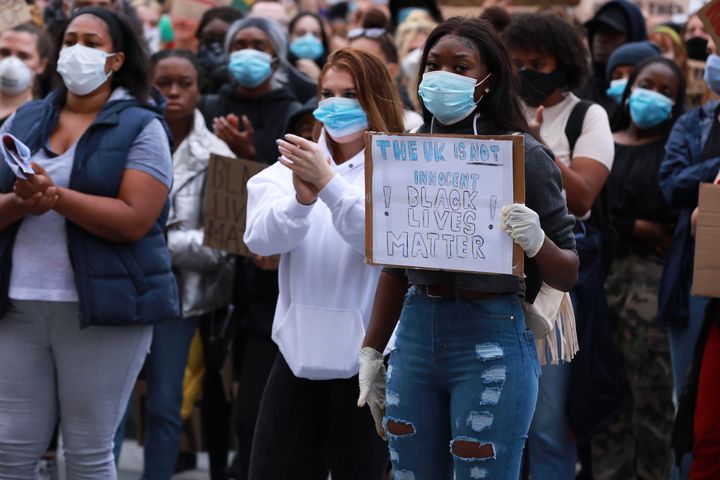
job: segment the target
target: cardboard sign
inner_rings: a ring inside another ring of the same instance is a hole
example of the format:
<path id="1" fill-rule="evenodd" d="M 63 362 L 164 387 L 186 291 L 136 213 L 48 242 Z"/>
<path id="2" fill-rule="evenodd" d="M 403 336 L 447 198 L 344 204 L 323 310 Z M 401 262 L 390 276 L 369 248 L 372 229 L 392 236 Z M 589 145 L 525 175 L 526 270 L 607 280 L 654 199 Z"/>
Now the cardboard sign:
<path id="1" fill-rule="evenodd" d="M 720 0 L 713 0 L 698 11 L 698 16 L 704 24 L 706 30 L 711 36 L 716 46 L 720 46 Z"/>
<path id="2" fill-rule="evenodd" d="M 524 138 L 519 135 L 489 137 L 483 136 L 418 135 L 410 134 L 385 134 L 370 132 L 366 135 L 366 257 L 367 263 L 401 267 L 466 272 L 523 275 L 523 252 L 499 226 L 501 206 L 524 201 Z"/>
<path id="3" fill-rule="evenodd" d="M 29 7 L 25 0 L 0 0 L 0 33 L 23 23 L 30 22 L 32 18 Z"/>
<path id="4" fill-rule="evenodd" d="M 254 256 L 248 249 L 242 240 L 245 230 L 247 207 L 247 183 L 250 178 L 265 168 L 265 165 L 256 162 L 230 158 L 212 154 L 209 159 L 204 198 L 204 245 L 226 251 L 234 254 L 246 256 Z"/>
<path id="5" fill-rule="evenodd" d="M 170 16 L 174 18 L 184 18 L 199 21 L 207 10 L 214 7 L 227 5 L 231 2 L 227 0 L 172 0 L 172 4 L 170 10 Z"/>
<path id="6" fill-rule="evenodd" d="M 688 13 L 689 0 L 636 0 L 635 2 L 642 10 L 646 16 L 654 20 L 654 24 L 667 20 L 677 15 L 683 15 Z"/>
<path id="7" fill-rule="evenodd" d="M 708 184 L 702 184 L 700 188 L 699 201 L 699 210 L 696 234 L 693 283 L 692 294 L 696 295 L 720 298 L 720 185 Z"/>

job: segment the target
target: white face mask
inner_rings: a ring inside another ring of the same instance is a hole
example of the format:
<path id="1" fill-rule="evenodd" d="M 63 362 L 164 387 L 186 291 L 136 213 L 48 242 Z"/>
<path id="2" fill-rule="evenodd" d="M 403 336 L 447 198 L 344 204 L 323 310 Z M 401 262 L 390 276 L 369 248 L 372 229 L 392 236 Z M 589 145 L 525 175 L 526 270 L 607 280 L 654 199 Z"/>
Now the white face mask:
<path id="1" fill-rule="evenodd" d="M 58 73 L 62 76 L 65 85 L 72 94 L 81 96 L 89 94 L 98 89 L 110 76 L 112 72 L 105 74 L 106 58 L 116 55 L 78 44 L 68 47 L 64 47 L 60 52 L 57 69 Z"/>
<path id="2" fill-rule="evenodd" d="M 34 72 L 21 60 L 15 56 L 10 56 L 0 61 L 0 91 L 10 95 L 17 95 L 27 90 L 32 84 L 34 77 Z"/>

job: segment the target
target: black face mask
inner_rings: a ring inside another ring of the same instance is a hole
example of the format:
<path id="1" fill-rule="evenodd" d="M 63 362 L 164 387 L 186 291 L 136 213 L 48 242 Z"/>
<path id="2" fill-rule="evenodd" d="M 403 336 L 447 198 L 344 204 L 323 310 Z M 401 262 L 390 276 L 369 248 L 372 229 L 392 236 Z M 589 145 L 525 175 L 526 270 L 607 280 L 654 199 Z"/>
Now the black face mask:
<path id="1" fill-rule="evenodd" d="M 197 57 L 204 75 L 211 78 L 221 77 L 227 73 L 227 59 L 222 44 L 218 42 L 211 42 L 209 43 L 201 43 L 198 49 Z"/>
<path id="2" fill-rule="evenodd" d="M 693 37 L 685 41 L 685 44 L 688 56 L 691 59 L 705 62 L 709 54 L 707 49 L 708 45 L 708 41 L 701 37 Z"/>
<path id="3" fill-rule="evenodd" d="M 566 81 L 566 77 L 564 72 L 556 70 L 550 73 L 542 73 L 527 68 L 519 71 L 521 82 L 521 96 L 525 102 L 532 106 L 536 106 L 540 105 L 554 92 L 565 85 Z"/>

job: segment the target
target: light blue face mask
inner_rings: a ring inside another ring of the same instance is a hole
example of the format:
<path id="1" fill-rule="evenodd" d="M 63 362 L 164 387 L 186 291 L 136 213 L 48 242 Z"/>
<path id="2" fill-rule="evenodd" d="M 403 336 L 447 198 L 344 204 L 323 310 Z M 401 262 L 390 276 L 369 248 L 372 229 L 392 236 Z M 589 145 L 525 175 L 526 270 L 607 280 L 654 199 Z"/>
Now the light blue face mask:
<path id="1" fill-rule="evenodd" d="M 622 102 L 622 96 L 626 87 L 627 83 L 627 79 L 620 79 L 612 80 L 609 86 L 606 91 L 606 95 L 614 100 L 616 104 L 620 105 Z"/>
<path id="2" fill-rule="evenodd" d="M 720 95 L 720 56 L 712 54 L 707 57 L 704 73 L 704 79 L 709 89 Z"/>
<path id="3" fill-rule="evenodd" d="M 326 131 L 335 140 L 368 129 L 368 120 L 366 114 L 357 100 L 338 97 L 332 97 L 320 101 L 318 107 L 313 113 L 314 117 L 323 124 Z"/>
<path id="4" fill-rule="evenodd" d="M 487 80 L 493 74 L 488 74 L 482 81 L 478 82 L 473 78 L 443 71 L 433 71 L 424 74 L 418 92 L 425 106 L 438 121 L 445 125 L 451 125 L 460 121 L 469 116 L 475 109 L 477 104 L 483 97 L 475 103 L 474 96 L 475 88 Z M 489 89 L 485 89 L 485 93 L 489 93 Z"/>
<path id="5" fill-rule="evenodd" d="M 642 88 L 635 88 L 629 98 L 629 108 L 631 117 L 633 121 L 639 128 L 644 129 L 655 127 L 670 119 L 672 114 L 673 103 L 671 99 L 666 96 L 654 91 Z"/>
<path id="6" fill-rule="evenodd" d="M 312 34 L 309 33 L 299 38 L 290 43 L 289 48 L 293 55 L 300 59 L 304 59 L 317 60 L 324 54 L 324 47 L 321 41 Z"/>
<path id="7" fill-rule="evenodd" d="M 272 73 L 272 58 L 269 54 L 253 49 L 245 49 L 233 52 L 230 55 L 228 68 L 231 73 L 242 86 L 250 88 L 256 87 L 263 83 Z"/>

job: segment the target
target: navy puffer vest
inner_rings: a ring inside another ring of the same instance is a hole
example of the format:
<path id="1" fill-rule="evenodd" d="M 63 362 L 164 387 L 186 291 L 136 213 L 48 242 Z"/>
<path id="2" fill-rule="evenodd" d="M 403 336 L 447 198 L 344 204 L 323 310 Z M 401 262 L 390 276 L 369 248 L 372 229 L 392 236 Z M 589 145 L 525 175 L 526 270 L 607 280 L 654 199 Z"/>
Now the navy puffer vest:
<path id="1" fill-rule="evenodd" d="M 82 328 L 92 325 L 131 325 L 150 324 L 179 318 L 179 300 L 176 282 L 171 270 L 171 261 L 163 231 L 168 211 L 168 203 L 148 234 L 134 243 L 124 244 L 103 239 L 70 222 L 66 222 L 68 245 L 79 301 L 79 320 Z M 140 132 L 154 119 L 164 120 L 159 110 L 147 104 L 134 100 L 110 101 L 98 114 L 96 120 L 79 139 L 74 158 L 69 189 L 97 196 L 117 197 L 129 150 Z M 34 153 L 42 147 L 56 127 L 60 112 L 61 98 L 55 91 L 45 99 L 31 102 L 18 109 L 8 131 L 25 143 Z M 0 319 L 4 316 L 9 304 L 8 294 L 14 242 L 22 220 L 0 232 Z M 3 162 L 0 166 L 0 193 L 12 192 L 15 177 Z"/>

